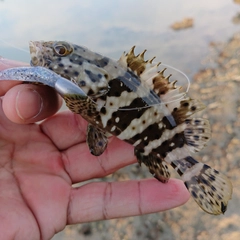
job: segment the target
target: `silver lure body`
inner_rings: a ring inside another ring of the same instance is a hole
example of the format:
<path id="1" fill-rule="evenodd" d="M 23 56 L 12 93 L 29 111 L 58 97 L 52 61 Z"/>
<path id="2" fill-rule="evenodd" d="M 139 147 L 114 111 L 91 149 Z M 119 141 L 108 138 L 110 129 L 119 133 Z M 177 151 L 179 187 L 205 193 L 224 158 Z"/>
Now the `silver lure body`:
<path id="1" fill-rule="evenodd" d="M 77 85 L 48 69 L 43 67 L 38 66 L 36 67 L 20 67 L 7 69 L 0 71 L 0 80 L 21 81 L 35 83 L 41 83 L 45 85 L 49 86 L 55 89 L 62 97 L 65 95 L 71 94 L 75 94 L 80 96 L 84 98 L 88 98 L 85 92 L 79 87 Z"/>

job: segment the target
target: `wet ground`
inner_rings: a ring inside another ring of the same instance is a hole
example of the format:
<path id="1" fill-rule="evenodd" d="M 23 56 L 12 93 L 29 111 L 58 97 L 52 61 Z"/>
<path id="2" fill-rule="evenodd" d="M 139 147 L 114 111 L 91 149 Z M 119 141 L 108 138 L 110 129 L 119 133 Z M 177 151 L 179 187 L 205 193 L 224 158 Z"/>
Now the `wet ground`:
<path id="1" fill-rule="evenodd" d="M 223 215 L 219 216 L 212 216 L 202 211 L 195 203 L 192 199 L 183 206 L 169 211 L 137 217 L 133 217 L 96 222 L 66 227 L 65 230 L 55 236 L 53 240 L 73 239 L 100 240 L 170 240 L 174 239 L 181 240 L 204 240 L 208 239 L 215 240 L 236 240 L 240 239 L 240 145 L 240 100 L 239 96 L 240 84 L 240 33 L 233 36 L 227 43 L 211 43 L 209 56 L 204 60 L 206 67 L 195 75 L 191 86 L 190 95 L 194 98 L 200 98 L 207 107 L 203 114 L 204 117 L 209 119 L 212 126 L 212 138 L 207 147 L 196 157 L 200 160 L 214 167 L 229 176 L 233 184 L 233 197 L 229 204 L 227 212 Z M 110 176 L 111 181 L 128 179 L 145 178 L 150 176 L 147 170 L 134 165 L 123 169 Z"/>

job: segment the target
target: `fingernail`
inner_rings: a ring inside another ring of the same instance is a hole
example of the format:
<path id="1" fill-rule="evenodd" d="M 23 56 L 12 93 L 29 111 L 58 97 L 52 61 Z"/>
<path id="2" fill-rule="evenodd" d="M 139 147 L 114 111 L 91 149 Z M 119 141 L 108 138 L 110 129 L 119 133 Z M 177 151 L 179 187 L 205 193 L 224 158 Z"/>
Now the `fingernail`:
<path id="1" fill-rule="evenodd" d="M 41 97 L 37 91 L 33 89 L 29 88 L 25 89 L 24 89 L 18 92 L 18 94 L 16 98 L 16 110 L 19 117 L 24 120 L 34 119 L 35 118 L 39 115 L 42 110 L 43 106 L 43 101 Z"/>

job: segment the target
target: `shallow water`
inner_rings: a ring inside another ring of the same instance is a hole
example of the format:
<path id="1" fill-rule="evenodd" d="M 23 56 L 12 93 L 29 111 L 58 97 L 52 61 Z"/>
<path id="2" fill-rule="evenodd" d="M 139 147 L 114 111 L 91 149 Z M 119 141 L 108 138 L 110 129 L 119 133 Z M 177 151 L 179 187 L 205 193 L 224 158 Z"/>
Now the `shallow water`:
<path id="1" fill-rule="evenodd" d="M 65 0 L 37 0 L 33 1 L 29 0 L 22 0 L 21 4 L 16 0 L 2 0 L 0 3 L 0 40 L 2 40 L 0 47 L 0 55 L 9 58 L 29 62 L 28 45 L 28 40 L 67 40 L 82 45 L 86 46 L 93 50 L 113 58 L 118 59 L 123 51 L 128 51 L 133 45 L 137 45 L 136 53 L 148 48 L 147 57 L 157 56 L 157 60 L 175 67 L 183 71 L 192 77 L 194 73 L 202 67 L 201 61 L 206 57 L 209 50 L 208 46 L 210 42 L 223 41 L 228 39 L 235 32 L 239 29 L 239 25 L 233 23 L 233 19 L 240 10 L 240 6 L 229 0 L 194 1 L 188 0 L 183 1 L 179 0 L 171 0 L 165 1 L 153 0 L 149 1 L 139 0 L 117 0 L 113 1 L 109 0 L 101 1 L 91 0 L 85 1 Z M 178 31 L 174 31 L 169 26 L 175 22 L 181 20 L 186 17 L 191 17 L 194 21 L 194 27 Z M 25 49 L 25 52 L 15 48 Z"/>

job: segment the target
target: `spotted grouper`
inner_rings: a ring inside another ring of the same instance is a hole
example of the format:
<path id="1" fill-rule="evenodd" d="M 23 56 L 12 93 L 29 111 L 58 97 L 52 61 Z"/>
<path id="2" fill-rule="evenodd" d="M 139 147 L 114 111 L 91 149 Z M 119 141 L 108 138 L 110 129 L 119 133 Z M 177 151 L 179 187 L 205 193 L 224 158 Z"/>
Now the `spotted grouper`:
<path id="1" fill-rule="evenodd" d="M 204 107 L 202 103 L 189 97 L 176 86 L 176 82 L 171 82 L 168 77 L 164 76 L 164 71 L 158 71 L 159 64 L 154 64 L 152 60 L 144 60 L 144 51 L 136 56 L 134 52 L 134 46 L 126 55 L 125 52 L 117 62 L 81 46 L 62 41 L 56 41 L 44 42 L 34 41 L 30 42 L 31 63 L 32 67 L 26 67 L 10 69 L 0 72 L 0 79 L 13 79 L 31 82 L 40 82 L 55 88 L 65 100 L 68 107 L 72 112 L 79 114 L 88 121 L 87 142 L 90 152 L 96 156 L 101 155 L 107 147 L 108 137 L 113 135 L 122 140 L 134 145 L 134 152 L 139 164 L 143 163 L 148 167 L 151 174 L 159 181 L 166 183 L 170 177 L 168 165 L 172 166 L 182 178 L 191 195 L 201 208 L 208 213 L 217 215 L 226 212 L 228 202 L 232 194 L 232 185 L 230 181 L 225 175 L 205 164 L 199 162 L 192 157 L 192 153 L 198 152 L 204 147 L 211 137 L 210 126 L 208 120 L 192 116 L 197 112 L 201 111 Z"/>

